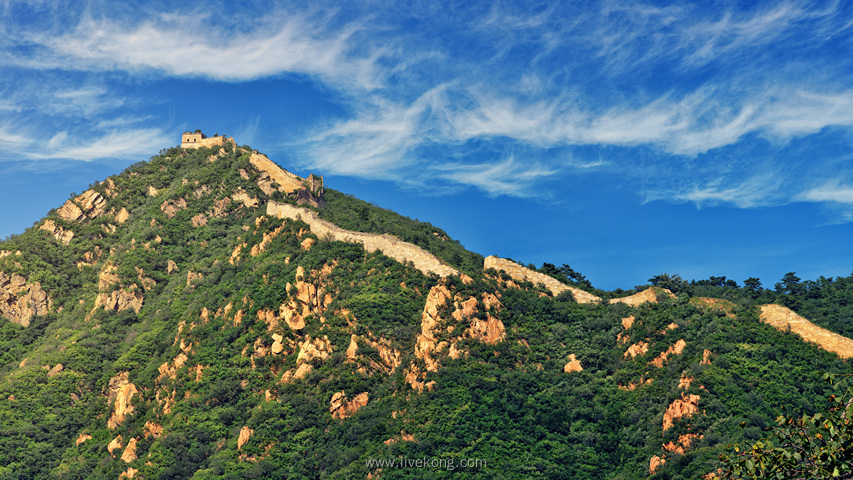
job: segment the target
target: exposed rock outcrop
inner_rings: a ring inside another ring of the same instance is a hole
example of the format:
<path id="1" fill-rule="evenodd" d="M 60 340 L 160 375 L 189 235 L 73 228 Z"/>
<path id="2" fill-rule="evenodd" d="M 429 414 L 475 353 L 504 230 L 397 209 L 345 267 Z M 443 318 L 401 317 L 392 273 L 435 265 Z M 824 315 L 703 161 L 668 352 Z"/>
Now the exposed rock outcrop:
<path id="1" fill-rule="evenodd" d="M 129 213 L 126 208 L 122 207 L 115 215 L 115 219 L 117 223 L 122 224 L 127 221 L 129 217 Z"/>
<path id="2" fill-rule="evenodd" d="M 109 384 L 110 402 L 115 402 L 113 411 L 107 425 L 111 430 L 122 424 L 126 417 L 134 412 L 134 408 L 131 402 L 134 395 L 138 393 L 136 386 L 128 381 L 128 372 L 122 372 L 110 380 Z"/>
<path id="3" fill-rule="evenodd" d="M 121 449 L 123 445 L 122 441 L 122 437 L 123 436 L 119 435 L 113 439 L 108 445 L 107 448 L 108 452 L 112 455 L 113 454 L 115 450 L 119 450 Z"/>
<path id="4" fill-rule="evenodd" d="M 239 433 L 238 440 L 237 445 L 238 443 L 238 450 L 241 450 L 244 445 L 246 444 L 253 434 L 254 430 L 247 427 L 248 426 L 243 426 Z"/>
<path id="5" fill-rule="evenodd" d="M 843 358 L 853 358 L 853 340 L 818 326 L 787 308 L 776 304 L 761 305 L 760 319 L 764 322 L 783 332 L 789 330 L 798 335 L 806 341 L 817 344 L 820 348 L 834 353 Z"/>
<path id="6" fill-rule="evenodd" d="M 649 343 L 641 341 L 631 345 L 623 355 L 625 357 L 629 357 L 634 358 L 634 357 L 643 355 L 647 352 L 649 347 Z"/>
<path id="7" fill-rule="evenodd" d="M 113 263 L 108 261 L 104 265 L 99 275 L 99 294 L 96 298 L 95 305 L 93 311 L 99 307 L 103 307 L 107 310 L 120 311 L 131 309 L 138 313 L 143 306 L 144 298 L 135 283 L 123 288 L 121 280 L 116 273 L 117 269 Z M 118 284 L 119 288 L 115 289 L 114 284 Z M 147 283 L 143 278 L 143 285 Z M 152 282 L 154 279 L 146 279 Z"/>
<path id="8" fill-rule="evenodd" d="M 334 418 L 343 419 L 351 416 L 368 403 L 368 392 L 363 392 L 358 394 L 351 400 L 347 401 L 347 399 L 345 391 L 341 391 L 334 394 L 330 402 L 329 410 Z"/>
<path id="9" fill-rule="evenodd" d="M 270 201 L 267 205 L 267 214 L 279 218 L 300 219 L 309 225 L 313 233 L 320 238 L 328 238 L 339 241 L 363 244 L 366 251 L 371 252 L 377 250 L 401 263 L 412 262 L 414 267 L 426 274 L 431 272 L 442 277 L 460 274 L 457 270 L 442 263 L 437 257 L 415 245 L 398 239 L 390 235 L 365 233 L 346 230 L 330 222 L 319 218 L 316 213 L 308 209 Z"/>
<path id="10" fill-rule="evenodd" d="M 88 190 L 72 200 L 66 201 L 64 205 L 57 210 L 57 214 L 62 218 L 68 221 L 77 222 L 87 218 L 94 218 L 103 214 L 106 204 L 106 200 L 100 194 L 93 190 Z"/>
<path id="11" fill-rule="evenodd" d="M 426 371 L 422 373 L 417 365 L 412 363 L 407 374 L 407 381 L 414 389 L 421 390 L 427 385 L 421 381 L 427 372 L 437 371 L 440 363 L 439 356 L 446 355 L 453 359 L 466 355 L 458 346 L 460 341 L 467 338 L 474 339 L 487 344 L 495 344 L 505 339 L 505 328 L 503 322 L 492 314 L 501 310 L 500 301 L 496 296 L 487 292 L 481 295 L 486 311 L 485 320 L 478 314 L 480 302 L 475 296 L 464 300 L 462 296 L 452 294 L 446 285 L 441 283 L 431 288 L 428 294 L 422 314 L 421 332 L 416 336 L 415 357 L 424 361 Z M 450 317 L 453 322 L 441 316 L 441 311 L 451 300 L 453 308 Z M 463 328 L 466 321 L 471 323 L 463 330 L 456 328 L 461 321 Z"/>
<path id="12" fill-rule="evenodd" d="M 73 231 L 59 226 L 51 219 L 46 219 L 39 229 L 49 232 L 56 240 L 61 242 L 66 245 L 68 245 L 75 235 Z"/>
<path id="13" fill-rule="evenodd" d="M 323 360 L 327 360 L 332 353 L 333 347 L 328 337 L 324 335 L 323 338 L 312 338 L 309 334 L 303 341 L 298 344 L 299 349 L 296 362 L 297 367 L 286 371 L 282 376 L 280 380 L 282 383 L 286 383 L 303 378 L 311 372 L 313 367 L 310 362 L 316 359 Z"/>
<path id="14" fill-rule="evenodd" d="M 76 445 L 78 446 L 88 440 L 92 439 L 92 436 L 88 434 L 83 434 L 81 433 L 76 441 Z"/>
<path id="15" fill-rule="evenodd" d="M 668 407 L 664 415 L 662 429 L 664 432 L 673 426 L 675 420 L 685 417 L 691 416 L 698 412 L 698 403 L 700 399 L 700 396 L 694 394 L 688 395 L 683 392 L 681 398 L 674 400 Z"/>
<path id="16" fill-rule="evenodd" d="M 665 459 L 662 458 L 656 455 L 650 458 L 649 469 L 649 474 L 655 474 L 660 467 L 665 464 Z"/>
<path id="17" fill-rule="evenodd" d="M 529 281 L 534 284 L 543 283 L 550 291 L 554 297 L 566 291 L 570 291 L 575 300 L 579 303 L 597 303 L 601 301 L 600 298 L 581 289 L 567 285 L 550 276 L 529 269 L 509 260 L 493 256 L 485 257 L 483 269 L 488 269 L 492 268 L 499 271 L 504 271 L 517 281 Z"/>
<path id="18" fill-rule="evenodd" d="M 177 198 L 179 199 L 167 200 L 161 204 L 161 210 L 167 218 L 171 219 L 176 215 L 178 211 L 183 210 L 187 208 L 187 201 L 182 197 Z"/>
<path id="19" fill-rule="evenodd" d="M 321 269 L 312 271 L 310 276 L 306 275 L 302 266 L 297 266 L 295 286 L 288 282 L 286 288 L 289 293 L 295 291 L 285 302 L 281 304 L 277 312 L 262 309 L 258 311 L 258 318 L 268 324 L 268 330 L 272 331 L 278 328 L 280 320 L 287 324 L 290 329 L 295 331 L 302 330 L 306 325 L 306 317 L 312 314 L 322 315 L 332 300 L 331 295 L 325 292 L 322 280 L 331 273 L 333 267 L 327 264 Z M 316 284 L 307 279 L 317 279 Z"/>
<path id="20" fill-rule="evenodd" d="M 52 377 L 62 372 L 64 368 L 63 364 L 59 363 L 49 370 L 47 375 L 48 377 Z"/>
<path id="21" fill-rule="evenodd" d="M 584 371 L 580 361 L 577 359 L 575 354 L 570 354 L 568 359 L 568 363 L 564 367 L 564 372 L 568 373 L 571 372 L 577 372 Z"/>
<path id="22" fill-rule="evenodd" d="M 119 476 L 119 480 L 125 479 L 132 480 L 138 472 L 138 469 L 135 469 L 131 467 L 128 467 L 128 469 L 120 474 Z"/>
<path id="23" fill-rule="evenodd" d="M 19 325 L 28 326 L 32 317 L 36 315 L 46 315 L 52 307 L 52 301 L 38 282 L 28 283 L 25 278 L 17 274 L 7 275 L 0 271 L 0 315 Z"/>
<path id="24" fill-rule="evenodd" d="M 191 219 L 191 225 L 196 228 L 206 226 L 208 222 L 207 216 L 205 214 L 201 213 L 196 215 Z"/>
<path id="25" fill-rule="evenodd" d="M 131 463 L 137 459 L 136 451 L 137 445 L 137 441 L 135 438 L 131 438 L 121 456 L 121 460 L 127 463 Z"/>
<path id="26" fill-rule="evenodd" d="M 675 344 L 671 346 L 665 351 L 660 353 L 660 355 L 650 362 L 652 364 L 659 368 L 661 368 L 665 364 L 667 360 L 670 355 L 677 355 L 681 354 L 686 345 L 686 343 L 683 339 L 679 339 Z"/>

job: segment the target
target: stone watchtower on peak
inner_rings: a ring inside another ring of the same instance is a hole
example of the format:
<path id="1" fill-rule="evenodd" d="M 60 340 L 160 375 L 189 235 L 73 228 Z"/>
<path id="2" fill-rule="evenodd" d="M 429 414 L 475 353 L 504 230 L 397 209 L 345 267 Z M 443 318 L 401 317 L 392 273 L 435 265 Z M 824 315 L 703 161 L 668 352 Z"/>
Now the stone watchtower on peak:
<path id="1" fill-rule="evenodd" d="M 216 135 L 209 138 L 199 129 L 193 132 L 188 131 L 183 133 L 181 141 L 181 148 L 195 148 L 219 146 L 224 146 L 227 140 L 233 142 L 233 138 L 227 138 L 223 136 Z"/>

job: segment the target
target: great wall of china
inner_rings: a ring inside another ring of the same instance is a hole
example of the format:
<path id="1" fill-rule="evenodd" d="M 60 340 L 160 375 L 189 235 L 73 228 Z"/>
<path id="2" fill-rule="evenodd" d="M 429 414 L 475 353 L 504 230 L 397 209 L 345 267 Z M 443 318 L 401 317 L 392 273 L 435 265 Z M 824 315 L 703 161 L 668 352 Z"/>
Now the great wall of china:
<path id="1" fill-rule="evenodd" d="M 544 274 L 534 271 L 509 260 L 493 256 L 485 257 L 484 265 L 484 269 L 494 268 L 495 270 L 504 271 L 517 281 L 529 281 L 534 284 L 542 283 L 556 296 L 566 291 L 570 291 L 575 299 L 578 303 L 592 303 L 601 302 L 600 298 L 596 296 L 577 288 L 566 285 L 554 278 Z"/>
<path id="2" fill-rule="evenodd" d="M 413 244 L 398 239 L 388 234 L 374 234 L 347 230 L 320 218 L 311 210 L 287 204 L 270 201 L 267 205 L 267 214 L 279 218 L 300 219 L 309 225 L 313 233 L 322 238 L 331 238 L 332 240 L 362 244 L 367 252 L 378 250 L 387 256 L 402 263 L 411 262 L 419 270 L 425 273 L 431 272 L 443 277 L 461 274 L 458 270 L 444 264 L 434 255 Z"/>

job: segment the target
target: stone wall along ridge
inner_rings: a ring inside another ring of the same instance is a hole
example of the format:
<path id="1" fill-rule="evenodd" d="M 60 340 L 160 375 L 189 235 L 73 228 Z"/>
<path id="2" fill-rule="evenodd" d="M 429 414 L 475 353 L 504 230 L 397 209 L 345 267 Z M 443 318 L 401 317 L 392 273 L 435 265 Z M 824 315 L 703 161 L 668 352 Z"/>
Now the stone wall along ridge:
<path id="1" fill-rule="evenodd" d="M 556 296 L 566 291 L 571 291 L 575 299 L 579 303 L 596 303 L 602 301 L 599 297 L 577 288 L 566 285 L 554 278 L 539 272 L 534 271 L 509 260 L 494 256 L 487 256 L 484 261 L 484 270 L 491 268 L 500 271 L 504 271 L 517 281 L 529 281 L 535 284 L 541 283 L 552 292 L 552 296 Z"/>
<path id="2" fill-rule="evenodd" d="M 436 256 L 417 246 L 387 234 L 376 234 L 346 230 L 328 221 L 319 218 L 316 213 L 308 209 L 286 204 L 270 201 L 267 205 L 267 214 L 279 218 L 300 219 L 309 225 L 312 232 L 320 238 L 330 238 L 337 241 L 362 244 L 367 252 L 378 250 L 387 256 L 402 263 L 411 262 L 417 269 L 426 274 L 431 272 L 443 277 L 454 275 L 461 275 L 459 271 L 442 263 Z"/>
<path id="3" fill-rule="evenodd" d="M 789 330 L 809 342 L 815 343 L 823 349 L 837 354 L 842 358 L 853 358 L 853 340 L 814 324 L 786 307 L 775 304 L 768 304 L 760 307 L 760 319 L 764 322 L 783 332 Z"/>

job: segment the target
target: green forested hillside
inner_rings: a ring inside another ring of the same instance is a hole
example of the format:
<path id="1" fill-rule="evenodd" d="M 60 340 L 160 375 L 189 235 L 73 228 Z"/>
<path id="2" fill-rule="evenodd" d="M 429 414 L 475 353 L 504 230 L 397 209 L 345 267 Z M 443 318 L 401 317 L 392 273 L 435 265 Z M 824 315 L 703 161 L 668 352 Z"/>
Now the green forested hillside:
<path id="1" fill-rule="evenodd" d="M 302 221 L 266 215 L 267 201 L 293 202 L 293 195 L 261 188 L 263 173 L 249 161 L 250 149 L 227 145 L 222 151 L 170 149 L 90 188 L 104 200 L 90 210 L 71 194 L 83 217 L 68 221 L 68 209 L 54 211 L 23 233 L 0 242 L 0 271 L 7 305 L 18 305 L 25 292 L 45 291 L 50 304 L 27 318 L 12 313 L 0 320 L 0 478 L 116 479 L 311 478 L 648 478 L 653 457 L 663 458 L 653 477 L 695 479 L 719 468 L 718 456 L 732 443 L 760 439 L 783 407 L 792 414 L 815 411 L 834 390 L 817 372 L 851 372 L 850 362 L 759 321 L 758 305 L 778 302 L 838 333 L 850 335 L 849 317 L 845 317 L 851 279 L 822 280 L 801 290 L 792 279 L 775 290 L 742 288 L 715 277 L 705 283 L 658 275 L 652 282 L 678 295 L 639 305 L 575 302 L 569 292 L 555 297 L 542 286 L 511 279 L 506 273 L 482 269 L 483 256 L 467 251 L 440 230 L 327 188 L 321 217 L 349 230 L 390 234 L 428 250 L 465 275 L 440 278 L 357 245 L 320 238 Z M 543 268 L 543 272 L 591 290 L 582 275 L 566 276 L 570 269 Z M 729 299 L 716 306 L 700 297 Z M 635 291 L 598 293 L 610 298 Z"/>

